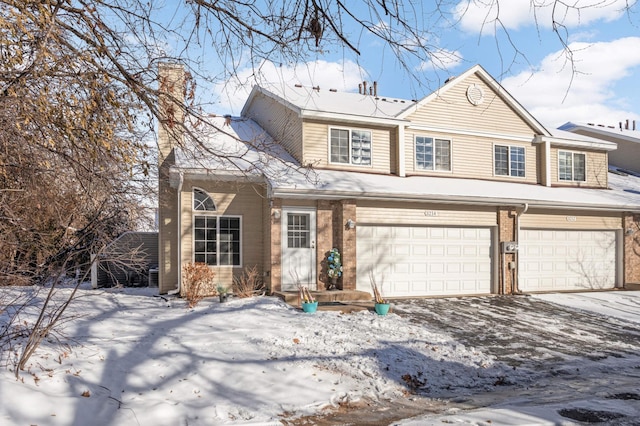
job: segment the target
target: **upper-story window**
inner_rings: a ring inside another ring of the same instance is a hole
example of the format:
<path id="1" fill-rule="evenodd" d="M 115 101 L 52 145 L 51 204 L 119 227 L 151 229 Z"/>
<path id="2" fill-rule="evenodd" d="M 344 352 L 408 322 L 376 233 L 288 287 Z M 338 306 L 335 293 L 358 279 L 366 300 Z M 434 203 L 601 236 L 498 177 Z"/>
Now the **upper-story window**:
<path id="1" fill-rule="evenodd" d="M 332 128 L 330 131 L 330 163 L 362 165 L 371 165 L 371 131 Z"/>
<path id="2" fill-rule="evenodd" d="M 224 216 L 216 215 L 216 206 L 211 196 L 201 189 L 194 188 L 193 197 L 194 223 L 193 227 L 194 261 L 205 263 L 212 266 L 241 266 L 241 216 Z"/>
<path id="3" fill-rule="evenodd" d="M 446 139 L 439 139 L 421 136 L 415 136 L 415 160 L 417 169 L 426 170 L 430 170 L 451 171 L 451 141 Z"/>
<path id="4" fill-rule="evenodd" d="M 559 180 L 566 181 L 579 181 L 583 182 L 586 181 L 586 155 L 582 153 L 566 151 L 558 151 L 558 172 Z"/>
<path id="5" fill-rule="evenodd" d="M 517 146 L 495 145 L 494 148 L 494 173 L 498 176 L 502 176 L 525 177 L 525 148 Z"/>

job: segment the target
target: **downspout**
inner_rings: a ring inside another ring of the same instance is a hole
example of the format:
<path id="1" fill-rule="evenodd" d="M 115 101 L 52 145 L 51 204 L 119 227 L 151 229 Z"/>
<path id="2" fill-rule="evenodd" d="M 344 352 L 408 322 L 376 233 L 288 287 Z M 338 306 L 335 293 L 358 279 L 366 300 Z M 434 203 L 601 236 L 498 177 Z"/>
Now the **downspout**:
<path id="1" fill-rule="evenodd" d="M 181 195 L 184 179 L 184 174 L 182 170 L 180 170 L 179 175 L 179 179 L 177 189 L 177 245 L 177 262 L 178 272 L 177 270 L 178 279 L 177 288 L 168 292 L 169 295 L 180 295 L 181 289 L 181 277 L 182 273 L 181 262 L 181 229 Z"/>
<path id="2" fill-rule="evenodd" d="M 529 207 L 528 203 L 524 203 L 522 210 L 519 213 L 516 209 L 516 225 L 515 240 L 517 249 L 516 249 L 514 254 L 516 267 L 515 271 L 515 280 L 513 280 L 513 294 L 521 294 L 519 288 L 520 271 L 519 258 L 519 251 L 520 229 L 520 217 L 527 212 Z"/>

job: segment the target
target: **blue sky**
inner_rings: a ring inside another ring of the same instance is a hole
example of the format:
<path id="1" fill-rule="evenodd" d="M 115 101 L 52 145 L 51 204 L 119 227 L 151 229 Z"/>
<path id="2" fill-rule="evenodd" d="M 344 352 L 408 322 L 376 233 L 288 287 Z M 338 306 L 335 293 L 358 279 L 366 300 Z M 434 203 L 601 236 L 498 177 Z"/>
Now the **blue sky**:
<path id="1" fill-rule="evenodd" d="M 556 127 L 568 121 L 616 125 L 619 121 L 640 119 L 640 36 L 640 7 L 635 0 L 571 0 L 579 9 L 556 9 L 556 17 L 565 27 L 568 35 L 566 40 L 573 53 L 573 66 L 566 56 L 561 42 L 551 28 L 552 0 L 535 0 L 538 7 L 532 9 L 530 0 L 504 0 L 500 2 L 499 16 L 503 28 L 496 33 L 495 18 L 498 9 L 489 7 L 490 0 L 454 0 L 445 2 L 446 19 L 434 20 L 429 8 L 433 2 L 424 2 L 415 26 L 426 30 L 421 40 L 434 48 L 433 62 L 410 62 L 410 74 L 402 70 L 390 49 L 378 39 L 365 35 L 358 37 L 361 55 L 357 56 L 334 45 L 321 43 L 319 50 L 311 53 L 308 62 L 295 64 L 262 64 L 261 85 L 298 83 L 348 91 L 357 91 L 359 82 L 377 80 L 379 87 L 378 93 L 384 96 L 419 100 L 439 87 L 447 77 L 460 74 L 475 64 L 480 64 L 504 86 L 523 106 L 548 127 Z M 252 86 L 221 83 L 206 89 L 215 105 L 213 112 L 238 114 Z M 241 68 L 239 77 L 248 78 L 251 74 L 250 68 Z M 632 4 L 630 14 L 621 10 L 628 3 Z M 378 22 L 378 28 L 385 30 L 390 23 Z M 352 31 L 360 33 L 358 28 L 351 26 Z M 200 53 L 206 57 L 207 47 Z"/>

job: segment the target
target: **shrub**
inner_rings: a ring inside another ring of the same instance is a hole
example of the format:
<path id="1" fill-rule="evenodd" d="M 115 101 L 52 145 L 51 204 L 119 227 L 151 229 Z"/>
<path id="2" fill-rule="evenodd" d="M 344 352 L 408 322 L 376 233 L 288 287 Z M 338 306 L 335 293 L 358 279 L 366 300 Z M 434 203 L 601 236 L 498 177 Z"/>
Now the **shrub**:
<path id="1" fill-rule="evenodd" d="M 208 295 L 216 295 L 216 287 L 214 283 L 215 272 L 209 268 L 209 266 L 204 263 L 191 262 L 183 265 L 183 272 L 182 276 L 183 286 L 183 296 L 187 299 L 190 308 L 196 306 L 198 302 Z"/>
<path id="2" fill-rule="evenodd" d="M 264 293 L 264 285 L 256 265 L 252 267 L 246 267 L 241 275 L 233 278 L 233 293 L 236 297 L 245 298 Z"/>

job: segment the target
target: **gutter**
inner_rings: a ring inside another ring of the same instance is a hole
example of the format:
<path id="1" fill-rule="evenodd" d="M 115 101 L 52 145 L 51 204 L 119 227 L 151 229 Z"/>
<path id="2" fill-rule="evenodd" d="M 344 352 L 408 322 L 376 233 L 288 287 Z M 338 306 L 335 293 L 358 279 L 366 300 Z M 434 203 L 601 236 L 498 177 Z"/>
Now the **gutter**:
<path id="1" fill-rule="evenodd" d="M 178 240 L 177 247 L 178 279 L 177 288 L 173 290 L 167 292 L 167 294 L 172 295 L 180 295 L 181 289 L 181 279 L 182 273 L 180 265 L 181 261 L 181 241 L 180 237 L 181 233 L 181 194 L 184 181 L 184 173 L 181 171 L 179 171 L 178 178 L 179 178 L 177 188 L 177 236 Z"/>
<path id="2" fill-rule="evenodd" d="M 515 271 L 515 280 L 513 280 L 513 294 L 521 294 L 521 293 L 518 287 L 519 285 L 520 274 L 519 261 L 519 248 L 520 232 L 521 228 L 520 220 L 521 216 L 527 212 L 529 208 L 529 204 L 525 202 L 520 212 L 516 211 L 516 222 L 515 237 L 515 241 L 518 247 L 514 255 L 515 259 L 514 259 L 516 267 Z"/>
<path id="3" fill-rule="evenodd" d="M 560 201 L 552 202 L 547 200 L 538 202 L 534 200 L 512 199 L 485 197 L 461 197 L 455 198 L 450 195 L 421 195 L 409 196 L 403 195 L 395 196 L 391 194 L 373 193 L 369 192 L 333 191 L 311 192 L 305 189 L 297 190 L 284 190 L 273 189 L 272 196 L 278 198 L 307 199 L 311 197 L 315 199 L 325 199 L 334 200 L 352 198 L 364 200 L 432 203 L 441 204 L 462 204 L 483 206 L 520 207 L 524 205 L 537 208 L 554 209 L 570 208 L 578 210 L 640 213 L 640 205 L 575 204 Z"/>

